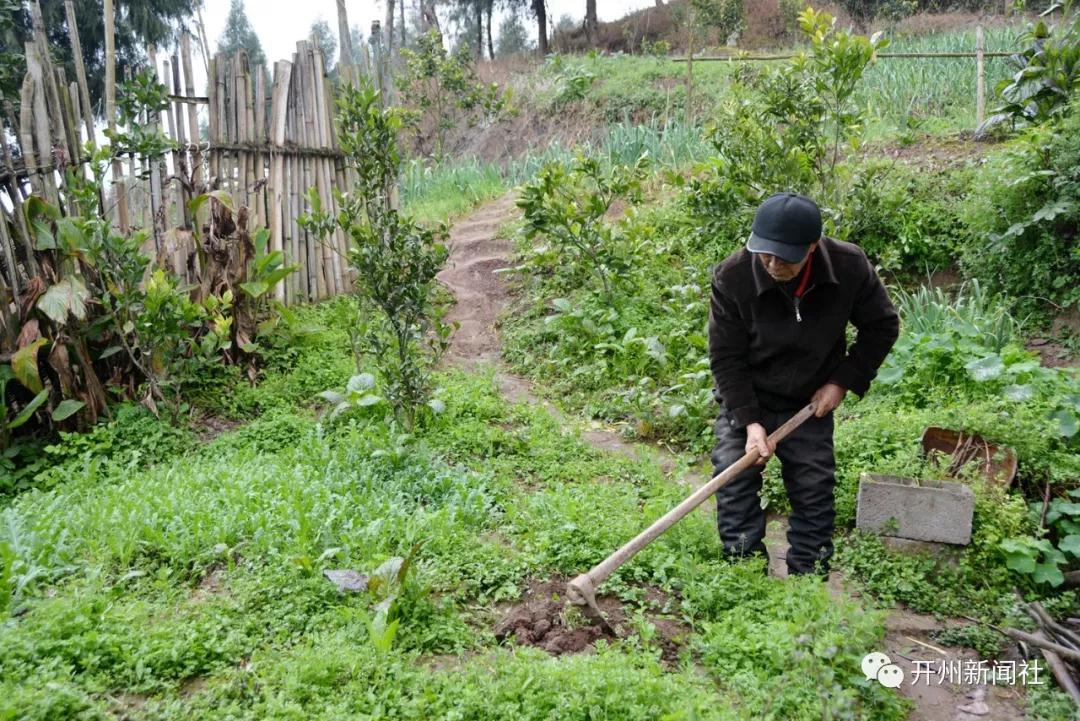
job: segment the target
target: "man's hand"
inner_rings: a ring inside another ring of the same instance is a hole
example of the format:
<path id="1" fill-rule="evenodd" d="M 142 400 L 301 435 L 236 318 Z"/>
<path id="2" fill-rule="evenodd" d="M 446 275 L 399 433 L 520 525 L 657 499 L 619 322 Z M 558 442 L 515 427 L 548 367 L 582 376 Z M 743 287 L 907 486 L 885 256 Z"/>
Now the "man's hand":
<path id="1" fill-rule="evenodd" d="M 842 401 L 846 392 L 846 388 L 834 383 L 826 383 L 814 393 L 811 400 L 815 408 L 815 416 L 819 418 L 823 417 L 836 408 Z"/>
<path id="2" fill-rule="evenodd" d="M 768 440 L 767 434 L 765 429 L 760 423 L 751 423 L 746 426 L 747 436 L 745 451 L 757 450 L 760 456 L 755 465 L 765 465 L 771 455 L 775 450 L 775 445 Z"/>

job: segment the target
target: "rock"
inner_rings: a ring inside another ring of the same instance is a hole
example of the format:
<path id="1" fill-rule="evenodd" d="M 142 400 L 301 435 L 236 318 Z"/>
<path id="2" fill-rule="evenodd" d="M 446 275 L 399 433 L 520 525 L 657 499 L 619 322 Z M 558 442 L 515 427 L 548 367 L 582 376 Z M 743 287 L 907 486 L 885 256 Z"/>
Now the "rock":
<path id="1" fill-rule="evenodd" d="M 339 592 L 359 592 L 367 590 L 369 577 L 353 570 L 339 569 L 328 569 L 323 571 L 323 575 L 330 581 L 336 585 Z"/>

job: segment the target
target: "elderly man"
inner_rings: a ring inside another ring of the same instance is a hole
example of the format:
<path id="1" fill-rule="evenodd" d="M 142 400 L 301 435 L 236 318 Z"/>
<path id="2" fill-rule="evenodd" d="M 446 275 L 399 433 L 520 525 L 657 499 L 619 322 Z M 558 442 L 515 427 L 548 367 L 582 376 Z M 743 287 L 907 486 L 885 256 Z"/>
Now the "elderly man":
<path id="1" fill-rule="evenodd" d="M 765 516 L 759 500 L 762 467 L 774 452 L 781 461 L 783 481 L 792 507 L 787 564 L 789 574 L 827 573 L 833 550 L 835 469 L 832 413 L 848 391 L 863 395 L 898 336 L 899 319 L 884 286 L 863 251 L 857 246 L 823 236 L 820 208 L 809 198 L 793 193 L 778 193 L 766 199 L 758 208 L 747 244 L 715 267 L 712 280 L 709 337 L 710 360 L 720 409 L 715 427 L 717 441 L 711 459 L 717 474 L 754 447 L 762 455 L 758 465 L 738 476 L 717 492 L 719 534 L 728 557 L 762 554 L 769 561 L 765 544 Z M 814 415 L 775 448 L 766 437 L 811 400 L 817 408 Z M 854 343 L 848 348 L 846 331 L 849 322 L 858 330 Z"/>

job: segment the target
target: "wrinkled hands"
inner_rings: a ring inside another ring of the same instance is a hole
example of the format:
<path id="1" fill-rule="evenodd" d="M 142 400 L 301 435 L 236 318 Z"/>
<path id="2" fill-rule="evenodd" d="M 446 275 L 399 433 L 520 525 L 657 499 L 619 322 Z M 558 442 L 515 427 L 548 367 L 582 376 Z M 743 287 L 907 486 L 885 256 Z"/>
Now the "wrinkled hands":
<path id="1" fill-rule="evenodd" d="M 755 465 L 764 465 L 775 450 L 775 444 L 769 441 L 765 428 L 760 423 L 751 423 L 746 426 L 747 438 L 745 449 L 746 453 L 756 449 L 760 456 Z"/>
<path id="2" fill-rule="evenodd" d="M 811 400 L 815 408 L 815 416 L 819 418 L 823 417 L 836 408 L 842 401 L 846 392 L 846 388 L 834 383 L 826 383 L 814 393 Z"/>
<path id="3" fill-rule="evenodd" d="M 811 400 L 815 408 L 815 416 L 819 418 L 823 417 L 840 405 L 846 392 L 846 388 L 834 383 L 826 383 L 814 393 Z M 756 450 L 759 454 L 759 458 L 756 462 L 757 465 L 764 465 L 775 451 L 775 443 L 769 441 L 765 428 L 760 423 L 751 423 L 746 426 L 747 437 L 745 451 Z"/>

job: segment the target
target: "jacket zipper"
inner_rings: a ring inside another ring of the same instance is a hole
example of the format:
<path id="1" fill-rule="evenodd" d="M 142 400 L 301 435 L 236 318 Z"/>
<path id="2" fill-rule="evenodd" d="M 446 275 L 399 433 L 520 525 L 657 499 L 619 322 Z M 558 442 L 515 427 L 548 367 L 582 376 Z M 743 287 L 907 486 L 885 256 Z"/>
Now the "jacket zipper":
<path id="1" fill-rule="evenodd" d="M 803 295 L 813 289 L 813 285 L 808 289 L 806 288 L 810 276 L 813 258 L 813 254 L 811 253 L 804 268 L 800 282 L 794 293 L 794 306 L 795 316 L 797 323 L 802 323 L 802 318 L 799 306 Z"/>
<path id="2" fill-rule="evenodd" d="M 794 297 L 794 308 L 796 321 L 801 324 L 802 318 L 799 307 L 802 296 L 798 295 Z M 807 289 L 802 295 L 806 295 L 816 287 L 816 284 Z"/>

